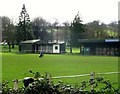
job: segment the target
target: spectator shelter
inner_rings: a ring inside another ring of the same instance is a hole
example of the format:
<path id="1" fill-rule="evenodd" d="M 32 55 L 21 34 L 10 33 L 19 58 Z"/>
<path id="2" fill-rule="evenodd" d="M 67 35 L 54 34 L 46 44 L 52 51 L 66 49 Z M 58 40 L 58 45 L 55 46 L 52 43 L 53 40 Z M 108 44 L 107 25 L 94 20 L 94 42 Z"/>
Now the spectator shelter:
<path id="1" fill-rule="evenodd" d="M 23 41 L 19 43 L 19 50 L 20 52 L 29 53 L 40 53 L 38 52 L 43 51 L 45 53 L 65 53 L 65 43 L 63 42 L 46 42 L 39 40 L 41 39 L 37 39 L 35 40 L 31 40 Z"/>
<path id="2" fill-rule="evenodd" d="M 80 45 L 80 53 L 83 55 L 118 55 L 116 56 L 120 55 L 120 39 L 104 39 L 106 40 L 100 39 L 95 39 L 97 40 L 89 39 L 79 39 L 78 41 Z"/>

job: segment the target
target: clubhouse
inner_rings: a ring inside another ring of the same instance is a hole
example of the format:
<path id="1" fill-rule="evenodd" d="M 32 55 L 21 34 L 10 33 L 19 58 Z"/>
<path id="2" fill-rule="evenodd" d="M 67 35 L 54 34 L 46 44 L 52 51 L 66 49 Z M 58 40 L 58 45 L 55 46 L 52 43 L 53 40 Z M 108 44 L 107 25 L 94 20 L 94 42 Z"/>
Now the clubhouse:
<path id="1" fill-rule="evenodd" d="M 31 40 L 23 41 L 19 43 L 19 52 L 26 53 L 39 53 L 41 51 L 45 53 L 65 53 L 65 48 L 66 46 L 64 42 L 46 42 L 39 40 L 41 39 L 37 39 L 35 40 Z"/>

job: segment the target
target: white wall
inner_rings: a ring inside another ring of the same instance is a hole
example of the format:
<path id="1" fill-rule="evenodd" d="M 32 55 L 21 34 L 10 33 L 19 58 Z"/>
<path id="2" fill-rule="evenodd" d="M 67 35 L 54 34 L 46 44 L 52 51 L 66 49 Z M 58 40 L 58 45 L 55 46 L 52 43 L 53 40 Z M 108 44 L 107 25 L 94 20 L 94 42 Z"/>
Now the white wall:
<path id="1" fill-rule="evenodd" d="M 58 44 L 53 44 L 53 53 L 60 53 L 60 45 Z M 58 49 L 55 49 L 56 46 Z"/>

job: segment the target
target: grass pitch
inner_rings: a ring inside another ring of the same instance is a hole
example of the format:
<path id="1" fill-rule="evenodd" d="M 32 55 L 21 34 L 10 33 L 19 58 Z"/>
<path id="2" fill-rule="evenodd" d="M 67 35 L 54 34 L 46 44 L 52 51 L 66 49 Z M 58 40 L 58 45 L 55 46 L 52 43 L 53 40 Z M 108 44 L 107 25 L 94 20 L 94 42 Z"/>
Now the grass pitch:
<path id="1" fill-rule="evenodd" d="M 50 73 L 53 77 L 56 76 L 68 76 L 73 75 L 88 74 L 94 71 L 94 72 L 98 73 L 107 72 L 117 72 L 118 70 L 118 57 L 106 56 L 86 56 L 74 55 L 70 55 L 50 54 L 45 54 L 43 58 L 39 58 L 39 54 L 21 54 L 5 53 L 1 53 L 2 55 L 2 79 L 10 82 L 14 79 L 22 79 L 27 76 L 31 76 L 32 75 L 28 74 L 28 70 L 32 70 L 36 72 L 37 71 L 41 73 L 41 74 L 45 74 L 45 72 Z M 86 80 L 90 78 L 90 77 L 86 76 L 88 77 L 70 78 L 62 78 L 63 82 L 71 84 L 73 84 L 81 82 L 82 80 Z M 118 75 L 116 74 L 113 74 L 109 75 L 101 75 L 114 82 L 118 82 Z"/>

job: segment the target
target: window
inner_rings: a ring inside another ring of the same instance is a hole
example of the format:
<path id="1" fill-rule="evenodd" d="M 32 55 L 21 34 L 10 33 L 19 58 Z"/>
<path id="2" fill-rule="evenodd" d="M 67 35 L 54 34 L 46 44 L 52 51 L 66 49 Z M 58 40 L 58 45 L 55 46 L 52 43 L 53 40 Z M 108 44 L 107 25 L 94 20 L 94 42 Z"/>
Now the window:
<path id="1" fill-rule="evenodd" d="M 55 46 L 55 50 L 58 50 L 58 46 Z"/>

